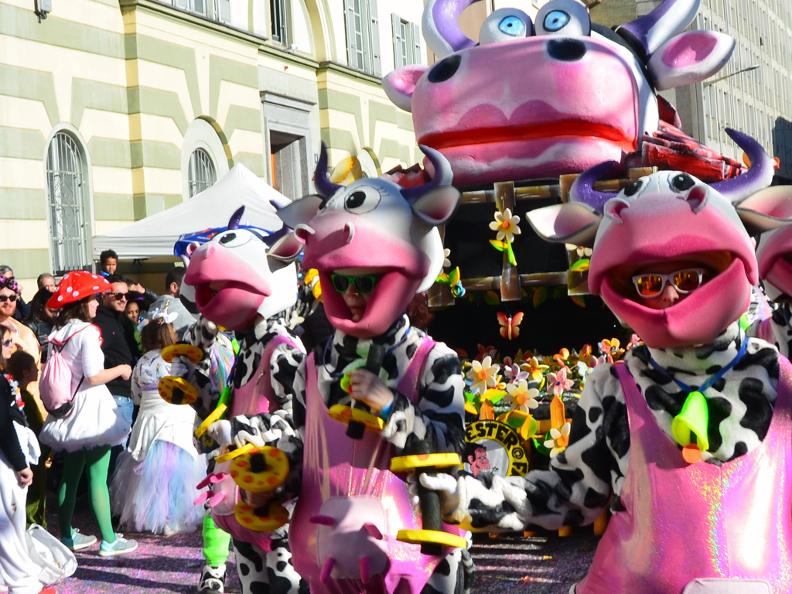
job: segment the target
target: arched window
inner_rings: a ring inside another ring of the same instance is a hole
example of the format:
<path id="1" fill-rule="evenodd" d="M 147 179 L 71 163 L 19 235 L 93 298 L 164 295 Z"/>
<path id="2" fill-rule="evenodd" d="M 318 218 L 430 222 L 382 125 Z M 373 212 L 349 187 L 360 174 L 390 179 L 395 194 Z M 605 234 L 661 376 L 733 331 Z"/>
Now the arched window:
<path id="1" fill-rule="evenodd" d="M 214 165 L 210 156 L 207 151 L 201 148 L 196 148 L 190 156 L 188 171 L 188 186 L 189 198 L 211 187 L 216 181 L 216 174 Z"/>
<path id="2" fill-rule="evenodd" d="M 56 274 L 65 271 L 83 268 L 90 265 L 88 254 L 88 240 L 90 236 L 90 222 L 86 216 L 88 200 L 88 188 L 84 153 L 73 136 L 65 131 L 58 131 L 51 140 L 48 150 L 46 166 L 50 231 L 53 265 L 53 270 Z"/>

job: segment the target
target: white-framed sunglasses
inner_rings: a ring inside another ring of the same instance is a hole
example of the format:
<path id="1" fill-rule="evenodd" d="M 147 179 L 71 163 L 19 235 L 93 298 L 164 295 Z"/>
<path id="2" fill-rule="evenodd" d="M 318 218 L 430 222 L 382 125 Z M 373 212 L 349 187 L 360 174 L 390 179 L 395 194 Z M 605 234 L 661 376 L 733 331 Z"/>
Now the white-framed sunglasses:
<path id="1" fill-rule="evenodd" d="M 668 284 L 672 285 L 679 294 L 687 294 L 703 285 L 703 278 L 705 270 L 701 268 L 686 268 L 674 272 L 666 273 L 647 272 L 634 275 L 632 281 L 639 296 L 643 298 L 653 298 L 659 296 Z"/>

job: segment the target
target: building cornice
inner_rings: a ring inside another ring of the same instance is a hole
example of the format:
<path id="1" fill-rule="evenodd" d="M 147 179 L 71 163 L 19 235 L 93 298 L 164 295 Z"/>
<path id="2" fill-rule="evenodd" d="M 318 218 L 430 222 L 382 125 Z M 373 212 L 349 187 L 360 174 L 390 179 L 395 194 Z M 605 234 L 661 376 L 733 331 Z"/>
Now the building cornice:
<path id="1" fill-rule="evenodd" d="M 381 78 L 376 76 L 367 74 L 344 65 L 329 61 L 325 61 L 318 63 L 317 75 L 329 71 L 330 71 L 380 86 L 382 83 Z"/>
<path id="2" fill-rule="evenodd" d="M 217 22 L 197 14 L 164 4 L 156 0 L 118 0 L 122 13 L 142 9 L 160 14 L 180 23 L 187 23 L 258 46 L 263 44 L 268 38 L 223 23 Z"/>

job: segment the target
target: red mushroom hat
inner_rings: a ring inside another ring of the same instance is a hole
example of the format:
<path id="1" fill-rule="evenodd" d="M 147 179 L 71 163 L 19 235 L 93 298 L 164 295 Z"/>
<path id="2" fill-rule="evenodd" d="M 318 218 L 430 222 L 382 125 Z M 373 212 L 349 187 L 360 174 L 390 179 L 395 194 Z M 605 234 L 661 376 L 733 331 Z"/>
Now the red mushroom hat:
<path id="1" fill-rule="evenodd" d="M 96 294 L 108 292 L 111 290 L 111 284 L 102 276 L 85 271 L 73 271 L 66 274 L 61 280 L 58 286 L 58 290 L 53 294 L 47 302 L 47 307 L 51 309 L 59 309 L 67 305 L 84 299 Z"/>

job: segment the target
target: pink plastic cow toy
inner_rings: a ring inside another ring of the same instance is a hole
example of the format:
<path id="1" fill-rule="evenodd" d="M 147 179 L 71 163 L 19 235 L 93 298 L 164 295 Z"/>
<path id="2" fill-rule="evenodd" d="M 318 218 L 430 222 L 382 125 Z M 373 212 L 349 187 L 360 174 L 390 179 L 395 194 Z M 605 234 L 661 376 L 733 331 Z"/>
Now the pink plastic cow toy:
<path id="1" fill-rule="evenodd" d="M 398 106 L 412 113 L 417 142 L 439 150 L 450 161 L 457 187 L 502 181 L 555 176 L 584 170 L 608 159 L 622 163 L 625 155 L 638 151 L 644 134 L 659 130 L 658 91 L 702 81 L 722 68 L 734 49 L 734 39 L 713 31 L 682 32 L 694 19 L 701 0 L 665 0 L 648 14 L 613 30 L 591 22 L 587 7 L 578 0 L 551 0 L 540 9 L 535 23 L 522 11 L 513 7 L 495 10 L 482 25 L 478 44 L 464 35 L 456 22 L 462 11 L 477 0 L 428 0 L 424 13 L 423 30 L 428 46 L 441 58 L 433 67 L 409 66 L 392 72 L 382 80 L 388 96 Z"/>

